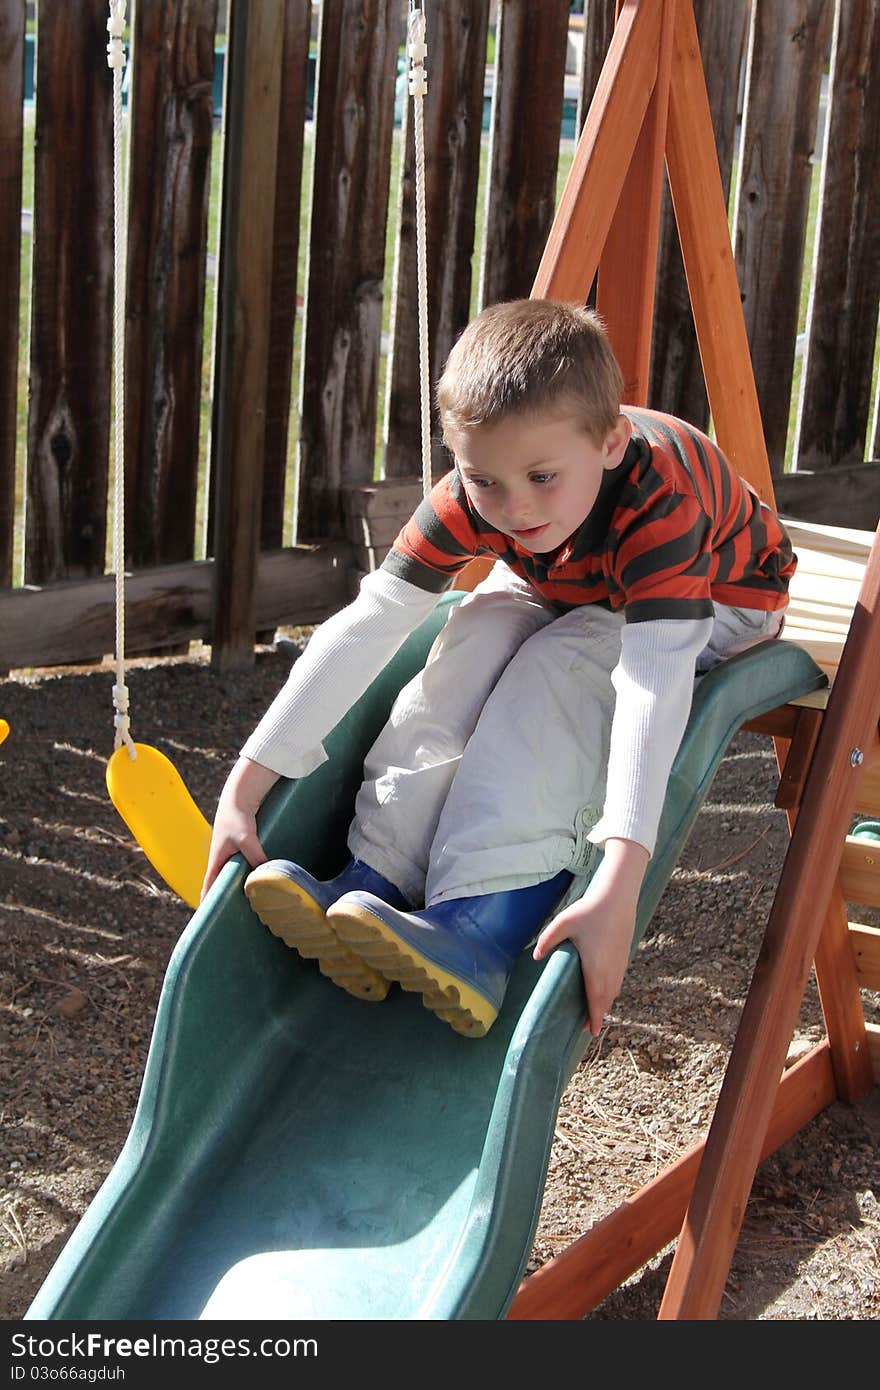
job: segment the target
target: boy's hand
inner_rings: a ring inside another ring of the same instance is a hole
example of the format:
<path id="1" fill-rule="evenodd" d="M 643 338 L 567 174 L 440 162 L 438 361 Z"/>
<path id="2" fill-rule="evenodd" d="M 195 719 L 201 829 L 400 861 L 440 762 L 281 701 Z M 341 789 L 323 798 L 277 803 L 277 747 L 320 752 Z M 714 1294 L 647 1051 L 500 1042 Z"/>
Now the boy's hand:
<path id="1" fill-rule="evenodd" d="M 532 955 L 536 961 L 543 959 L 564 940 L 572 940 L 580 957 L 589 1011 L 589 1029 L 594 1036 L 599 1034 L 604 1019 L 620 990 L 631 952 L 639 894 L 649 856 L 646 848 L 633 841 L 610 839 L 606 841 L 604 858 L 584 896 L 564 909 L 540 933 Z"/>
<path id="2" fill-rule="evenodd" d="M 206 871 L 201 891 L 202 901 L 223 865 L 236 853 L 241 853 L 253 869 L 268 859 L 257 835 L 256 814 L 268 791 L 278 779 L 278 774 L 247 758 L 240 758 L 230 774 L 221 792 L 214 821 Z"/>

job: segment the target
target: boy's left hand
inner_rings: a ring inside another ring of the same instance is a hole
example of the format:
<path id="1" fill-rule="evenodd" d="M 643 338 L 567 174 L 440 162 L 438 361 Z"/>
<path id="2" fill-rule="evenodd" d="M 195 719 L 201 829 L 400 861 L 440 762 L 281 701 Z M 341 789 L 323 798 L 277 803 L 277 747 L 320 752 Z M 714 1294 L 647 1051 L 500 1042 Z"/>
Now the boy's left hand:
<path id="1" fill-rule="evenodd" d="M 649 856 L 645 848 L 633 841 L 607 840 L 605 855 L 584 896 L 564 909 L 540 933 L 533 952 L 534 959 L 542 960 L 564 940 L 572 940 L 580 957 L 589 1011 L 589 1028 L 593 1035 L 599 1035 L 605 1017 L 620 990 L 631 952 L 639 894 Z"/>

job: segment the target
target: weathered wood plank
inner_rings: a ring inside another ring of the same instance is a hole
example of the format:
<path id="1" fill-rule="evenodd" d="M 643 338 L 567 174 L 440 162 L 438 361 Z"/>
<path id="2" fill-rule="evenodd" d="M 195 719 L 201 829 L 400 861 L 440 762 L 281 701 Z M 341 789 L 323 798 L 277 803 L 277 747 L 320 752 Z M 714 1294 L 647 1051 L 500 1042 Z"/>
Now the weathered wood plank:
<path id="1" fill-rule="evenodd" d="M 525 0 L 505 0 L 498 10 L 492 128 L 479 299 L 482 306 L 529 295 L 554 214 L 567 45 L 569 5 L 566 0 L 547 0 L 538 7 Z"/>
<path id="2" fill-rule="evenodd" d="M 469 318 L 472 286 L 471 265 L 474 248 L 489 0 L 433 0 L 426 8 L 429 94 L 423 103 L 425 134 L 429 359 L 433 386 L 439 376 L 452 345 Z M 398 199 L 398 224 L 392 296 L 391 342 L 384 430 L 384 475 L 389 478 L 421 476 L 418 295 L 416 249 L 414 147 L 411 98 L 406 97 L 403 124 L 404 155 Z M 432 471 L 436 477 L 449 469 L 448 457 L 438 437 L 432 440 Z"/>
<path id="3" fill-rule="evenodd" d="M 869 840 L 851 835 L 846 836 L 840 868 L 841 891 L 846 902 L 866 906 L 880 906 L 880 845 Z"/>
<path id="4" fill-rule="evenodd" d="M 198 474 L 206 255 L 213 121 L 213 77 L 217 0 L 158 0 L 135 7 L 131 104 L 130 183 L 126 333 L 126 557 L 136 566 L 168 563 L 193 557 Z"/>
<path id="5" fill-rule="evenodd" d="M 880 928 L 862 925 L 857 923 L 849 923 L 849 931 L 860 988 L 880 990 Z"/>
<path id="6" fill-rule="evenodd" d="M 37 38 L 33 276 L 31 323 L 27 525 L 25 579 L 35 583 L 103 572 L 105 559 L 112 327 L 112 79 L 106 60 L 106 0 L 70 0 L 65 5 L 42 5 Z"/>
<path id="7" fill-rule="evenodd" d="M 223 185 L 212 450 L 214 579 L 215 583 L 212 664 L 218 671 L 252 666 L 255 623 L 255 581 L 262 519 L 262 483 L 267 402 L 270 295 L 275 217 L 274 203 L 280 98 L 284 0 L 265 0 L 258 6 L 248 6 L 245 0 L 232 0 L 229 11 Z"/>
<path id="8" fill-rule="evenodd" d="M 25 13 L 25 0 L 0 0 L 0 588 L 12 583 L 15 522 L 15 491 L 19 317 L 19 292 L 21 245 L 22 161 Z"/>
<path id="9" fill-rule="evenodd" d="M 613 33 L 617 6 L 616 0 L 591 0 L 585 8 L 584 40 L 583 57 L 581 67 L 576 124 L 578 135 L 582 130 L 608 51 Z"/>
<path id="10" fill-rule="evenodd" d="M 880 0 L 850 0 L 836 9 L 814 279 L 807 328 L 802 390 L 794 450 L 795 468 L 820 469 L 860 463 L 865 456 L 880 289 L 880 220 L 877 215 L 876 173 L 880 159 Z"/>
<path id="11" fill-rule="evenodd" d="M 397 524 L 398 530 L 404 525 L 418 505 L 421 498 L 421 479 L 393 479 L 367 485 L 350 485 L 343 490 L 343 500 L 347 519 L 365 517 L 370 523 L 391 517 Z"/>
<path id="12" fill-rule="evenodd" d="M 272 273 L 270 304 L 267 394 L 261 530 L 261 547 L 268 548 L 282 544 L 285 519 L 284 505 L 292 383 L 291 378 L 296 314 L 301 192 L 311 9 L 310 0 L 285 0 L 283 46 L 276 175 Z"/>
<path id="13" fill-rule="evenodd" d="M 821 76 L 831 32 L 832 0 L 781 0 L 777 3 L 753 5 L 739 177 L 734 215 L 736 263 L 772 475 L 782 472 L 785 458 L 800 296 L 799 270 L 803 263 Z"/>
<path id="14" fill-rule="evenodd" d="M 0 594 L 0 629 L 3 633 L 3 662 L 12 669 L 93 661 L 115 652 L 115 580 L 110 575 L 88 580 L 62 582 L 40 588 L 24 588 Z M 310 624 L 322 621 L 348 602 L 347 580 L 352 560 L 351 546 L 341 540 L 316 547 L 298 547 L 260 554 L 255 576 L 253 642 L 258 632 L 282 624 Z M 188 640 L 210 639 L 214 561 L 190 561 L 171 566 L 160 566 L 130 575 L 126 581 L 126 655 L 171 649 Z"/>
<path id="15" fill-rule="evenodd" d="M 648 397 L 650 404 L 706 428 L 709 418 L 709 409 L 690 301 L 671 200 L 666 185 L 662 201 L 650 384 Z M 747 27 L 748 0 L 733 0 L 720 6 L 708 0 L 695 0 L 694 7 L 725 204 L 729 197 L 735 139 L 739 77 Z"/>
<path id="16" fill-rule="evenodd" d="M 338 4 L 321 6 L 315 139 L 320 156 L 314 167 L 308 284 L 305 304 L 304 363 L 300 404 L 298 537 L 305 540 L 341 534 L 344 526 L 340 493 L 342 483 L 372 479 L 376 434 L 376 407 L 394 96 L 401 8 L 396 0 L 339 0 Z"/>
<path id="17" fill-rule="evenodd" d="M 840 526 L 874 531 L 880 521 L 880 462 L 839 467 L 818 472 L 800 471 L 779 476 L 774 483 L 777 504 L 781 512 L 805 521 L 815 521 Z"/>

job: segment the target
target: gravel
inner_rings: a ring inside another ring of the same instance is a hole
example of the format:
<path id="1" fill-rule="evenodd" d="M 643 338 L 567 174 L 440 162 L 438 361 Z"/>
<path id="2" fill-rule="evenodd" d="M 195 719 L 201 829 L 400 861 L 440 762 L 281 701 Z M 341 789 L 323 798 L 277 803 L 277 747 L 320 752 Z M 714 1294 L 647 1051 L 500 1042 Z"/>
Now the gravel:
<path id="1" fill-rule="evenodd" d="M 0 751 L 0 928 L 4 942 L 0 1050 L 0 1318 L 20 1319 L 114 1160 L 128 1131 L 138 1094 L 165 965 L 190 912 L 158 878 L 108 801 L 103 769 L 113 743 L 110 667 L 16 674 L 0 684 L 0 714 L 12 728 Z M 562 1100 L 530 1270 L 540 1266 L 704 1135 L 755 962 L 788 839 L 784 816 L 773 808 L 775 762 L 769 740 L 742 733 L 733 742 L 604 1031 L 591 1047 Z M 880 1313 L 880 1089 L 857 1106 L 833 1105 L 767 1161 L 758 1171 L 719 1315 L 729 1320 L 875 1319 Z M 134 736 L 167 752 L 209 817 L 233 756 L 286 675 L 288 655 L 259 647 L 252 671 L 216 677 L 202 648 L 187 656 L 129 664 Z M 593 1310 L 592 1319 L 655 1319 L 671 1259 L 670 1246 Z M 810 978 L 791 1048 L 794 1057 L 824 1035 L 818 992 Z M 880 997 L 864 994 L 868 1019 L 880 1020 Z"/>

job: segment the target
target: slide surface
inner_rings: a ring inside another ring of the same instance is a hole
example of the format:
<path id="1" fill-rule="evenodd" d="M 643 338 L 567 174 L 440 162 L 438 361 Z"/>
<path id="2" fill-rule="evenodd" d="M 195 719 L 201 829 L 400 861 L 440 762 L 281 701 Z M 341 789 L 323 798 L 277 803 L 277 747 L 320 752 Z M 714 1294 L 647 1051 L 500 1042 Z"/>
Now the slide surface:
<path id="1" fill-rule="evenodd" d="M 381 1004 L 353 1000 L 270 934 L 250 911 L 241 889 L 247 868 L 239 858 L 226 866 L 207 901 L 195 912 L 171 959 L 162 992 L 140 1100 L 125 1147 L 26 1314 L 28 1319 L 102 1320 L 231 1319 L 495 1319 L 505 1316 L 522 1278 L 537 1223 L 559 1100 L 588 1040 L 579 961 L 566 945 L 541 966 L 522 955 L 498 1021 L 484 1040 L 461 1038 L 396 987 Z M 638 941 L 656 906 L 728 742 L 743 721 L 826 682 L 802 649 L 777 641 L 729 662 L 699 682 L 687 734 L 674 766 L 658 842 L 640 904 Z M 323 878 L 339 870 L 364 754 L 384 721 L 396 691 L 421 666 L 455 596 L 449 596 L 410 640 L 327 741 L 329 761 L 305 780 L 278 784 L 263 810 L 261 829 L 268 854 L 295 858 Z"/>

